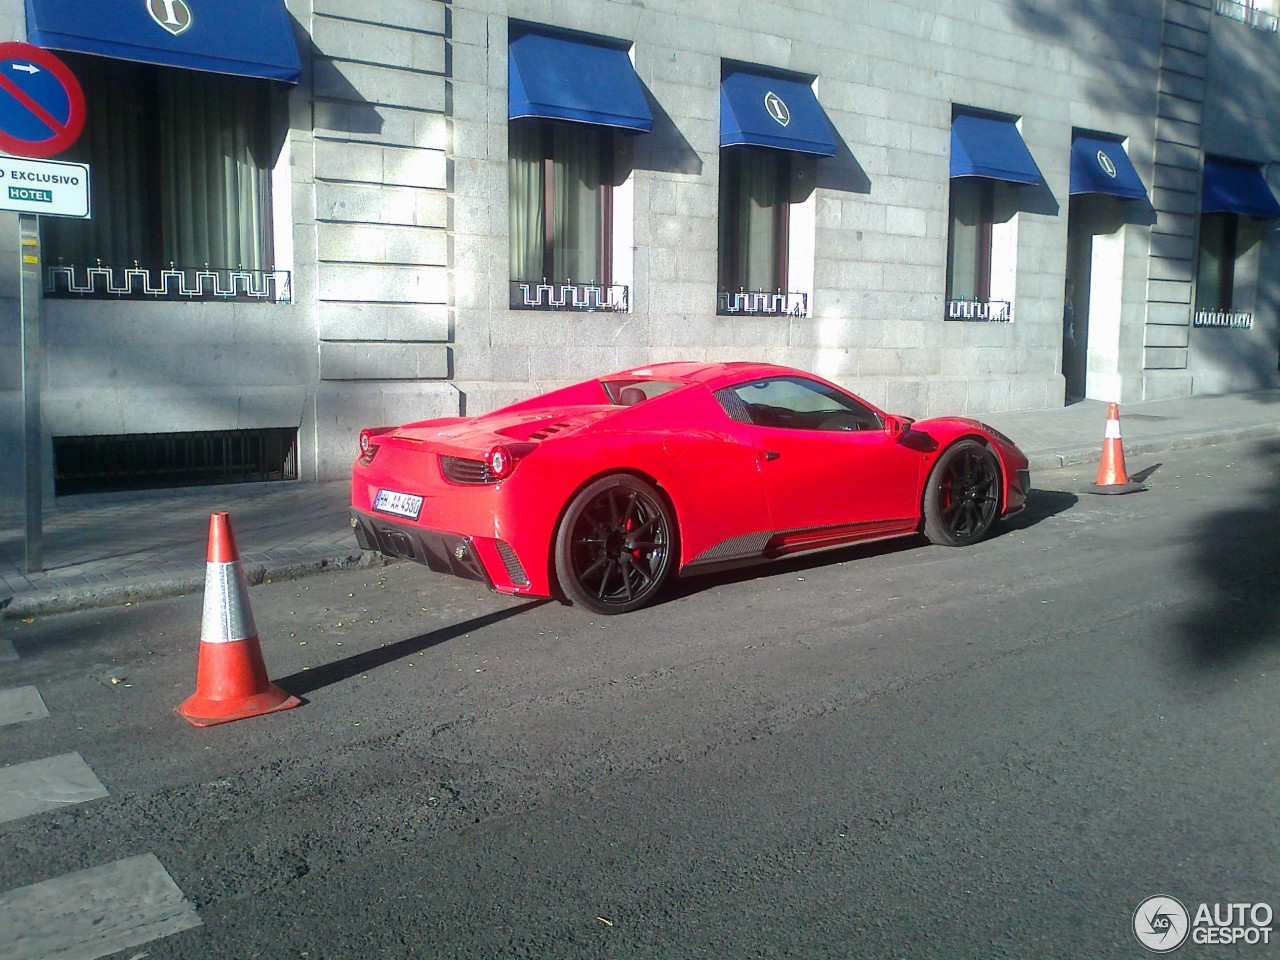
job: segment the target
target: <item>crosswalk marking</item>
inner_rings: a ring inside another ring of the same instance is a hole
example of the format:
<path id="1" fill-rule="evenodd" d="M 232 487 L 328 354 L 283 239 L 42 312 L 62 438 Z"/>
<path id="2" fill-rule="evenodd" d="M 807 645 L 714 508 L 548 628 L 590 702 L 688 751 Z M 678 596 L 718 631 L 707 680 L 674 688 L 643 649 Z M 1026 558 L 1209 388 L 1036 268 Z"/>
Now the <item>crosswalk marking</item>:
<path id="1" fill-rule="evenodd" d="M 61 755 L 14 765 L 0 769 L 0 823 L 47 811 L 108 796 L 108 792 L 78 752 Z"/>
<path id="2" fill-rule="evenodd" d="M 0 726 L 12 724 L 48 717 L 49 712 L 36 686 L 23 687 L 0 690 Z"/>
<path id="3" fill-rule="evenodd" d="M 0 943 L 6 944 L 6 960 L 92 960 L 200 925 L 200 917 L 154 854 L 147 854 L 72 873 L 0 894 Z"/>

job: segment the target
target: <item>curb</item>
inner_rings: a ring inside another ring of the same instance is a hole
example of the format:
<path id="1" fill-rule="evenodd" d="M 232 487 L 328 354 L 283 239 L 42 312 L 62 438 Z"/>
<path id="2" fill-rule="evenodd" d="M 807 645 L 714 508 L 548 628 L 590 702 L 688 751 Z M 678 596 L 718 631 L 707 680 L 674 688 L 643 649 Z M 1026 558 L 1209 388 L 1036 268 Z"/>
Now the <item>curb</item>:
<path id="1" fill-rule="evenodd" d="M 1242 427 L 1226 428 L 1171 437 L 1140 440 L 1124 440 L 1125 456 L 1158 454 L 1177 450 L 1192 449 L 1224 443 L 1272 438 L 1280 436 L 1280 422 Z M 1056 453 L 1046 452 L 1038 453 L 1029 457 L 1030 467 L 1033 471 L 1059 469 L 1065 467 L 1098 463 L 1101 458 L 1101 440 L 1097 446 L 1066 449 Z"/>
<path id="2" fill-rule="evenodd" d="M 205 572 L 184 576 L 158 575 L 137 578 L 127 582 L 96 585 L 71 585 L 17 594 L 5 601 L 0 601 L 0 620 L 52 615 L 181 596 L 204 591 Z M 300 561 L 274 563 L 246 562 L 241 565 L 249 586 L 257 586 L 269 581 L 298 579 L 324 573 L 382 567 L 393 561 L 369 550 L 354 554 L 333 554 Z"/>

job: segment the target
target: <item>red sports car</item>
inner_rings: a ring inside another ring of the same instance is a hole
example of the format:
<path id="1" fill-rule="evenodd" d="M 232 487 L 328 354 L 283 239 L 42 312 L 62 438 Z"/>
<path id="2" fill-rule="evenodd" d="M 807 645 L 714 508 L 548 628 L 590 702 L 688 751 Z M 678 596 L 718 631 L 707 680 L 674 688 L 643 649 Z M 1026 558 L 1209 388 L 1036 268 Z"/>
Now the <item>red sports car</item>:
<path id="1" fill-rule="evenodd" d="M 921 533 L 933 542 L 961 547 L 983 539 L 997 519 L 1022 510 L 1029 488 L 1028 460 L 1006 436 L 975 420 L 950 417 L 916 421 L 886 413 L 818 376 L 766 363 L 661 363 L 585 381 L 475 418 L 450 418 L 362 430 L 352 484 L 352 524 L 361 547 L 421 563 L 433 570 L 479 580 L 500 593 L 563 598 L 603 615 L 629 612 L 653 600 L 670 574 L 689 575 L 802 552 Z"/>

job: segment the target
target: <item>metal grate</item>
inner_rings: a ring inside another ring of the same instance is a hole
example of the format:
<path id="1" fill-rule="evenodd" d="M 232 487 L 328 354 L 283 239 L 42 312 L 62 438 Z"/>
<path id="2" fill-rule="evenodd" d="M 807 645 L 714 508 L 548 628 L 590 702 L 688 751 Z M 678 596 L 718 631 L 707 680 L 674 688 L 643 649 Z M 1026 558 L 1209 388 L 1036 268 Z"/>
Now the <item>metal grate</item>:
<path id="1" fill-rule="evenodd" d="M 478 460 L 442 455 L 440 461 L 442 472 L 446 480 L 453 483 L 477 485 L 489 484 L 494 482 L 487 465 L 483 460 Z"/>
<path id="2" fill-rule="evenodd" d="M 512 583 L 519 586 L 527 586 L 530 581 L 524 568 L 511 546 L 506 542 L 499 539 L 496 543 L 496 548 L 503 562 Z"/>
<path id="3" fill-rule="evenodd" d="M 297 428 L 289 427 L 249 430 L 65 437 L 53 438 L 56 496 L 189 486 L 287 480 L 298 478 Z"/>

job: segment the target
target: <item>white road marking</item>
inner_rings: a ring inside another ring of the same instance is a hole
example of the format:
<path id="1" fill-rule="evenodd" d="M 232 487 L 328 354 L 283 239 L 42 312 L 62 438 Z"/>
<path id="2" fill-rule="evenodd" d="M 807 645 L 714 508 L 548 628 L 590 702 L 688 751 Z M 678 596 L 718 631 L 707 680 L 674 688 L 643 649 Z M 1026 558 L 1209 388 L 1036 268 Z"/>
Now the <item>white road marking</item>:
<path id="1" fill-rule="evenodd" d="M 158 859 L 150 853 L 65 875 L 0 894 L 0 938 L 7 960 L 92 960 L 200 925 L 202 921 Z"/>
<path id="2" fill-rule="evenodd" d="M 14 765 L 0 769 L 0 823 L 108 796 L 108 792 L 78 752 L 75 752 Z"/>
<path id="3" fill-rule="evenodd" d="M 0 690 L 0 726 L 18 723 L 50 716 L 48 710 L 40 694 L 34 685 Z"/>
<path id="4" fill-rule="evenodd" d="M 11 641 L 6 638 L 0 638 L 0 662 L 18 660 L 18 655 Z"/>

